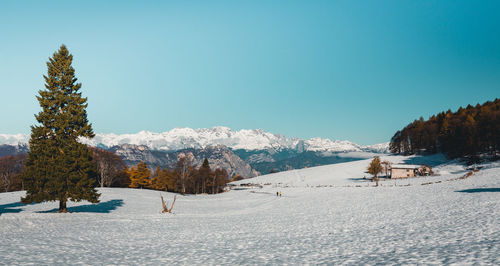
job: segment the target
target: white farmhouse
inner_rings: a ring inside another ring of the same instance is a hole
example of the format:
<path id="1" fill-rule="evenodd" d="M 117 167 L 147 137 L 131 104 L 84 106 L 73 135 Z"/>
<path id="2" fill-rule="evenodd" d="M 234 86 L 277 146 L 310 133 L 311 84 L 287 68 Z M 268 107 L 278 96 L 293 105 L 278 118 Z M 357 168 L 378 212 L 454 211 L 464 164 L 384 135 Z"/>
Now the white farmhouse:
<path id="1" fill-rule="evenodd" d="M 428 175 L 432 174 L 432 170 L 430 166 L 424 165 L 405 165 L 399 164 L 401 165 L 392 165 L 390 168 L 390 177 L 395 179 L 398 178 L 405 178 L 414 177 L 418 175 L 425 176 L 423 175 Z"/>

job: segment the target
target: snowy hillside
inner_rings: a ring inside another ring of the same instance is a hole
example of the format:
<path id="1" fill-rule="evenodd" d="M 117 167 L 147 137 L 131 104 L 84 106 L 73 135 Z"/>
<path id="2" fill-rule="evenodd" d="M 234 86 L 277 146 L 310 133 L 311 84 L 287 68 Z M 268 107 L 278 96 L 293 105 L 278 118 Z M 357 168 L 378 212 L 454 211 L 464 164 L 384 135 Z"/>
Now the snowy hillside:
<path id="1" fill-rule="evenodd" d="M 381 187 L 372 187 L 368 181 L 358 180 L 364 168 L 363 160 L 340 165 L 319 167 L 259 177 L 255 178 L 264 182 L 280 181 L 260 188 L 242 188 L 218 195 L 178 196 L 173 214 L 161 214 L 160 191 L 133 189 L 102 189 L 101 203 L 92 205 L 87 202 L 70 203 L 67 214 L 54 213 L 58 208 L 57 202 L 26 205 L 18 203 L 23 192 L 0 193 L 0 262 L 7 264 L 142 264 L 156 265 L 185 264 L 370 264 L 453 264 L 464 265 L 475 264 L 498 265 L 500 250 L 500 167 L 499 163 L 485 165 L 478 173 L 466 179 L 458 179 L 467 172 L 462 165 L 450 162 L 435 167 L 442 175 L 425 179 L 418 178 L 383 182 Z M 397 162 L 408 160 L 417 163 L 422 160 L 440 163 L 440 158 L 393 157 L 388 159 Z M 170 193 L 162 193 L 170 203 L 174 195 Z M 275 191 L 282 191 L 283 197 L 276 197 Z M 311 182 L 307 187 L 299 182 Z"/>
<path id="2" fill-rule="evenodd" d="M 236 182 L 234 184 L 252 183 L 261 185 L 268 184 L 283 186 L 299 187 L 320 186 L 342 186 L 351 185 L 353 186 L 362 184 L 368 185 L 363 177 L 369 178 L 372 176 L 365 172 L 372 158 L 361 160 L 335 164 L 281 172 L 272 174 L 264 175 Z M 399 164 L 403 163 L 410 164 L 427 164 L 435 167 L 433 169 L 438 175 L 442 173 L 447 174 L 451 172 L 465 172 L 465 167 L 454 162 L 448 163 L 442 154 L 423 157 L 419 156 L 399 156 L 389 155 L 380 157 L 382 161 L 386 160 L 394 164 Z M 393 180 L 387 180 L 388 184 L 415 182 L 428 182 L 428 180 L 436 180 L 443 177 L 436 176 L 430 177 L 421 177 L 413 179 Z M 386 180 L 382 178 L 382 186 Z"/>
<path id="3" fill-rule="evenodd" d="M 93 146 L 97 146 L 102 145 L 107 147 L 111 147 L 123 144 L 143 145 L 153 150 L 164 150 L 171 151 L 189 148 L 201 149 L 209 146 L 224 145 L 234 150 L 243 149 L 243 150 L 288 149 L 303 151 L 326 151 L 335 152 L 358 151 L 375 151 L 373 146 L 363 146 L 347 141 L 341 141 L 318 138 L 312 138 L 308 140 L 303 140 L 296 138 L 287 138 L 282 135 L 274 134 L 260 130 L 244 130 L 234 131 L 226 127 L 216 127 L 209 129 L 176 128 L 162 133 L 155 133 L 147 131 L 141 131 L 136 134 L 96 134 L 96 137 L 91 140 L 84 140 L 82 141 Z M 14 135 L 0 134 L 0 144 L 6 144 L 13 145 L 19 142 L 25 143 L 29 140 L 29 136 L 21 134 Z M 387 152 L 387 143 L 376 145 L 377 152 Z"/>

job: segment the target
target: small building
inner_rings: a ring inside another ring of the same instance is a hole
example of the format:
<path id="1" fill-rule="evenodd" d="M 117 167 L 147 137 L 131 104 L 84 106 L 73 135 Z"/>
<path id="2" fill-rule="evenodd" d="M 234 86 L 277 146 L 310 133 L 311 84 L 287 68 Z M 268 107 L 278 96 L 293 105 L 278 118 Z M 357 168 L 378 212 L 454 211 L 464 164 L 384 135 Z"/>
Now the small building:
<path id="1" fill-rule="evenodd" d="M 432 170 L 430 166 L 424 165 L 392 165 L 390 168 L 390 177 L 395 179 L 400 178 L 406 178 L 418 176 L 425 176 L 430 175 L 432 174 Z"/>

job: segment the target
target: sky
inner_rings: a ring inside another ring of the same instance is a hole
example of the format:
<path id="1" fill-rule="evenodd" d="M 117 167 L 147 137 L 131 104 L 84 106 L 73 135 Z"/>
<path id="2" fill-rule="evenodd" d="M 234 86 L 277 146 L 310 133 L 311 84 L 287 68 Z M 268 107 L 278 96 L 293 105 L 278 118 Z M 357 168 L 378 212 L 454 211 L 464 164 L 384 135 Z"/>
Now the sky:
<path id="1" fill-rule="evenodd" d="M 73 66 L 82 85 L 81 93 L 88 98 L 88 117 L 97 133 L 135 133 L 143 130 L 162 132 L 178 127 L 205 128 L 224 125 L 233 129 L 260 129 L 289 137 L 307 138 L 316 137 L 353 141 L 363 145 L 389 141 L 395 132 L 421 116 L 426 118 L 441 111 L 492 100 L 500 96 L 500 1 L 227 1 L 0 1 L 0 134 L 30 133 L 30 125 L 35 125 L 34 114 L 41 110 L 35 97 L 44 86 L 43 76 L 47 72 L 46 61 L 64 43 L 74 57 Z"/>

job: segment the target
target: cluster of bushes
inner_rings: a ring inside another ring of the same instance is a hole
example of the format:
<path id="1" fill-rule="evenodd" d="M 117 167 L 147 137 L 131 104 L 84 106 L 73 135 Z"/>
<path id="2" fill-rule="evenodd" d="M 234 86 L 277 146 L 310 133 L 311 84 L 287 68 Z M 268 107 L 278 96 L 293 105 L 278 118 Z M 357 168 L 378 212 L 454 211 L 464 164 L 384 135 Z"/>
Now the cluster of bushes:
<path id="1" fill-rule="evenodd" d="M 392 138 L 390 144 L 390 150 L 394 153 L 407 154 L 435 153 L 442 152 L 450 158 L 467 158 L 474 161 L 479 159 L 479 155 L 483 154 L 496 159 L 500 148 L 500 99 L 493 100 L 480 105 L 473 106 L 469 105 L 465 108 L 460 107 L 455 113 L 450 110 L 431 116 L 427 121 L 422 118 L 411 123 L 401 130 L 396 132 Z"/>

